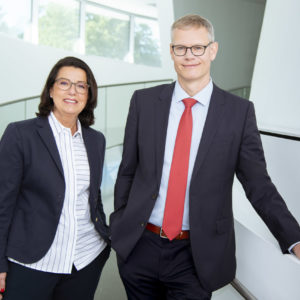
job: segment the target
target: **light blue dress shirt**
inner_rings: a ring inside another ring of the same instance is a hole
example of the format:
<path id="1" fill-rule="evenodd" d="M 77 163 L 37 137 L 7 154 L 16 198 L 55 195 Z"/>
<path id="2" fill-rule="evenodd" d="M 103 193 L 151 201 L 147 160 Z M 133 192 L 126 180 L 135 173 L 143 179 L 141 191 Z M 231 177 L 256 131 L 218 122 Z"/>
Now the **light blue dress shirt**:
<path id="1" fill-rule="evenodd" d="M 182 230 L 189 230 L 190 227 L 189 222 L 189 193 L 190 183 L 195 161 L 197 154 L 206 118 L 213 88 L 212 80 L 211 79 L 207 86 L 195 95 L 192 97 L 185 92 L 177 81 L 174 90 L 171 103 L 168 124 L 164 157 L 162 175 L 158 197 L 149 220 L 150 223 L 161 227 L 163 220 L 169 177 L 177 131 L 181 117 L 184 111 L 185 107 L 182 100 L 186 98 L 192 98 L 198 101 L 192 108 L 193 125 L 189 164 L 184 210 Z"/>

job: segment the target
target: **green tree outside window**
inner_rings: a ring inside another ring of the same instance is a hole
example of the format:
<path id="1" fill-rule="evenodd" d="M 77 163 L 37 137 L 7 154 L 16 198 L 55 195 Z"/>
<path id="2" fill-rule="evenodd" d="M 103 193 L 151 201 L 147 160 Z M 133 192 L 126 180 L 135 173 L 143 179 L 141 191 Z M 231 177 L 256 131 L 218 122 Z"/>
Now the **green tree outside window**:
<path id="1" fill-rule="evenodd" d="M 90 13 L 86 13 L 86 54 L 98 55 L 101 56 L 121 59 L 122 60 L 124 59 L 129 50 L 129 21 L 112 18 L 107 17 Z"/>
<path id="2" fill-rule="evenodd" d="M 79 37 L 79 4 L 75 2 L 76 5 L 68 6 L 52 2 L 49 2 L 48 4 L 39 7 L 38 35 L 39 39 L 39 44 L 60 48 L 68 50 L 73 50 L 75 44 Z"/>

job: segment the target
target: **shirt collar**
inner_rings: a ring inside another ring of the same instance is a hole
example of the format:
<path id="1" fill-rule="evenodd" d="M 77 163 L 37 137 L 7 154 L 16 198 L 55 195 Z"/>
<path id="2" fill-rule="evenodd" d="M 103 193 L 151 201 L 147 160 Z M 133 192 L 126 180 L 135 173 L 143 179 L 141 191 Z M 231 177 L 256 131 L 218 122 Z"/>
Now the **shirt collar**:
<path id="1" fill-rule="evenodd" d="M 52 111 L 51 111 L 49 116 L 54 124 L 56 129 L 56 132 L 59 134 L 65 130 L 70 132 L 70 128 L 68 128 L 62 125 L 57 119 Z M 78 118 L 77 120 L 77 131 L 74 133 L 73 137 L 77 137 L 79 135 L 81 138 L 82 136 L 82 129 L 81 124 Z"/>
<path id="2" fill-rule="evenodd" d="M 209 83 L 200 91 L 195 95 L 193 97 L 191 97 L 204 106 L 208 105 L 209 104 L 213 89 L 213 86 L 212 79 L 210 79 Z M 174 90 L 173 95 L 173 101 L 178 102 L 179 102 L 186 98 L 191 98 L 183 89 L 180 85 L 178 81 L 176 81 Z"/>

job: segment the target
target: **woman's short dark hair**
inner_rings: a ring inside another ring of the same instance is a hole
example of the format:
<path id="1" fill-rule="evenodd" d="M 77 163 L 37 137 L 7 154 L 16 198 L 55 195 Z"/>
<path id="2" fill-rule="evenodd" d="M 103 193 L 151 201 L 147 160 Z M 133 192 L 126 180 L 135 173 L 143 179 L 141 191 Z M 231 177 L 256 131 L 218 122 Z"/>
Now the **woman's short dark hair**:
<path id="1" fill-rule="evenodd" d="M 87 104 L 78 117 L 80 121 L 83 126 L 87 127 L 94 124 L 94 110 L 97 105 L 97 95 L 98 89 L 96 81 L 92 72 L 88 65 L 83 61 L 75 57 L 65 57 L 58 61 L 54 66 L 50 72 L 47 79 L 40 98 L 40 103 L 38 108 L 39 112 L 35 115 L 47 117 L 53 109 L 54 105 L 53 101 L 50 97 L 50 90 L 55 82 L 57 74 L 61 68 L 66 66 L 70 66 L 84 70 L 87 78 L 87 82 L 89 85 Z"/>

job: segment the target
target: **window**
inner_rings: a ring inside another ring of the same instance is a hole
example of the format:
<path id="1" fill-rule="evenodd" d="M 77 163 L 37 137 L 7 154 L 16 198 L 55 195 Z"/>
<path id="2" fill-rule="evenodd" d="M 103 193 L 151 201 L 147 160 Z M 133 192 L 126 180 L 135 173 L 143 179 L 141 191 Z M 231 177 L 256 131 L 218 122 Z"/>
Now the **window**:
<path id="1" fill-rule="evenodd" d="M 26 35 L 29 34 L 30 29 L 31 13 L 31 0 L 22 0 L 24 1 L 12 0 L 8 1 L 0 0 L 0 32 L 22 39 L 26 39 Z M 18 7 L 18 9 L 15 8 Z"/>
<path id="2" fill-rule="evenodd" d="M 63 49 L 89 55 L 94 55 L 126 61 L 132 63 L 154 66 L 161 66 L 160 43 L 156 5 L 155 0 L 142 1 L 138 0 L 67 0 L 25 0 L 21 1 L 13 0 L 0 0 L 0 32 L 16 37 L 44 45 Z"/>
<path id="3" fill-rule="evenodd" d="M 159 31 L 158 24 L 156 21 L 135 17 L 134 44 L 134 62 L 138 64 L 144 64 L 154 66 L 160 66 L 161 64 L 160 52 L 159 43 Z"/>
<path id="4" fill-rule="evenodd" d="M 88 5 L 87 8 L 85 28 L 86 28 L 85 34 L 86 36 L 85 44 L 86 54 L 90 54 L 120 59 L 124 60 L 129 51 L 130 19 L 128 15 L 117 13 L 107 9 L 95 7 Z"/>
<path id="5" fill-rule="evenodd" d="M 79 1 L 61 0 L 54 1 L 52 0 L 39 0 L 38 27 L 38 38 L 39 44 L 76 51 L 75 47 L 79 37 Z"/>

